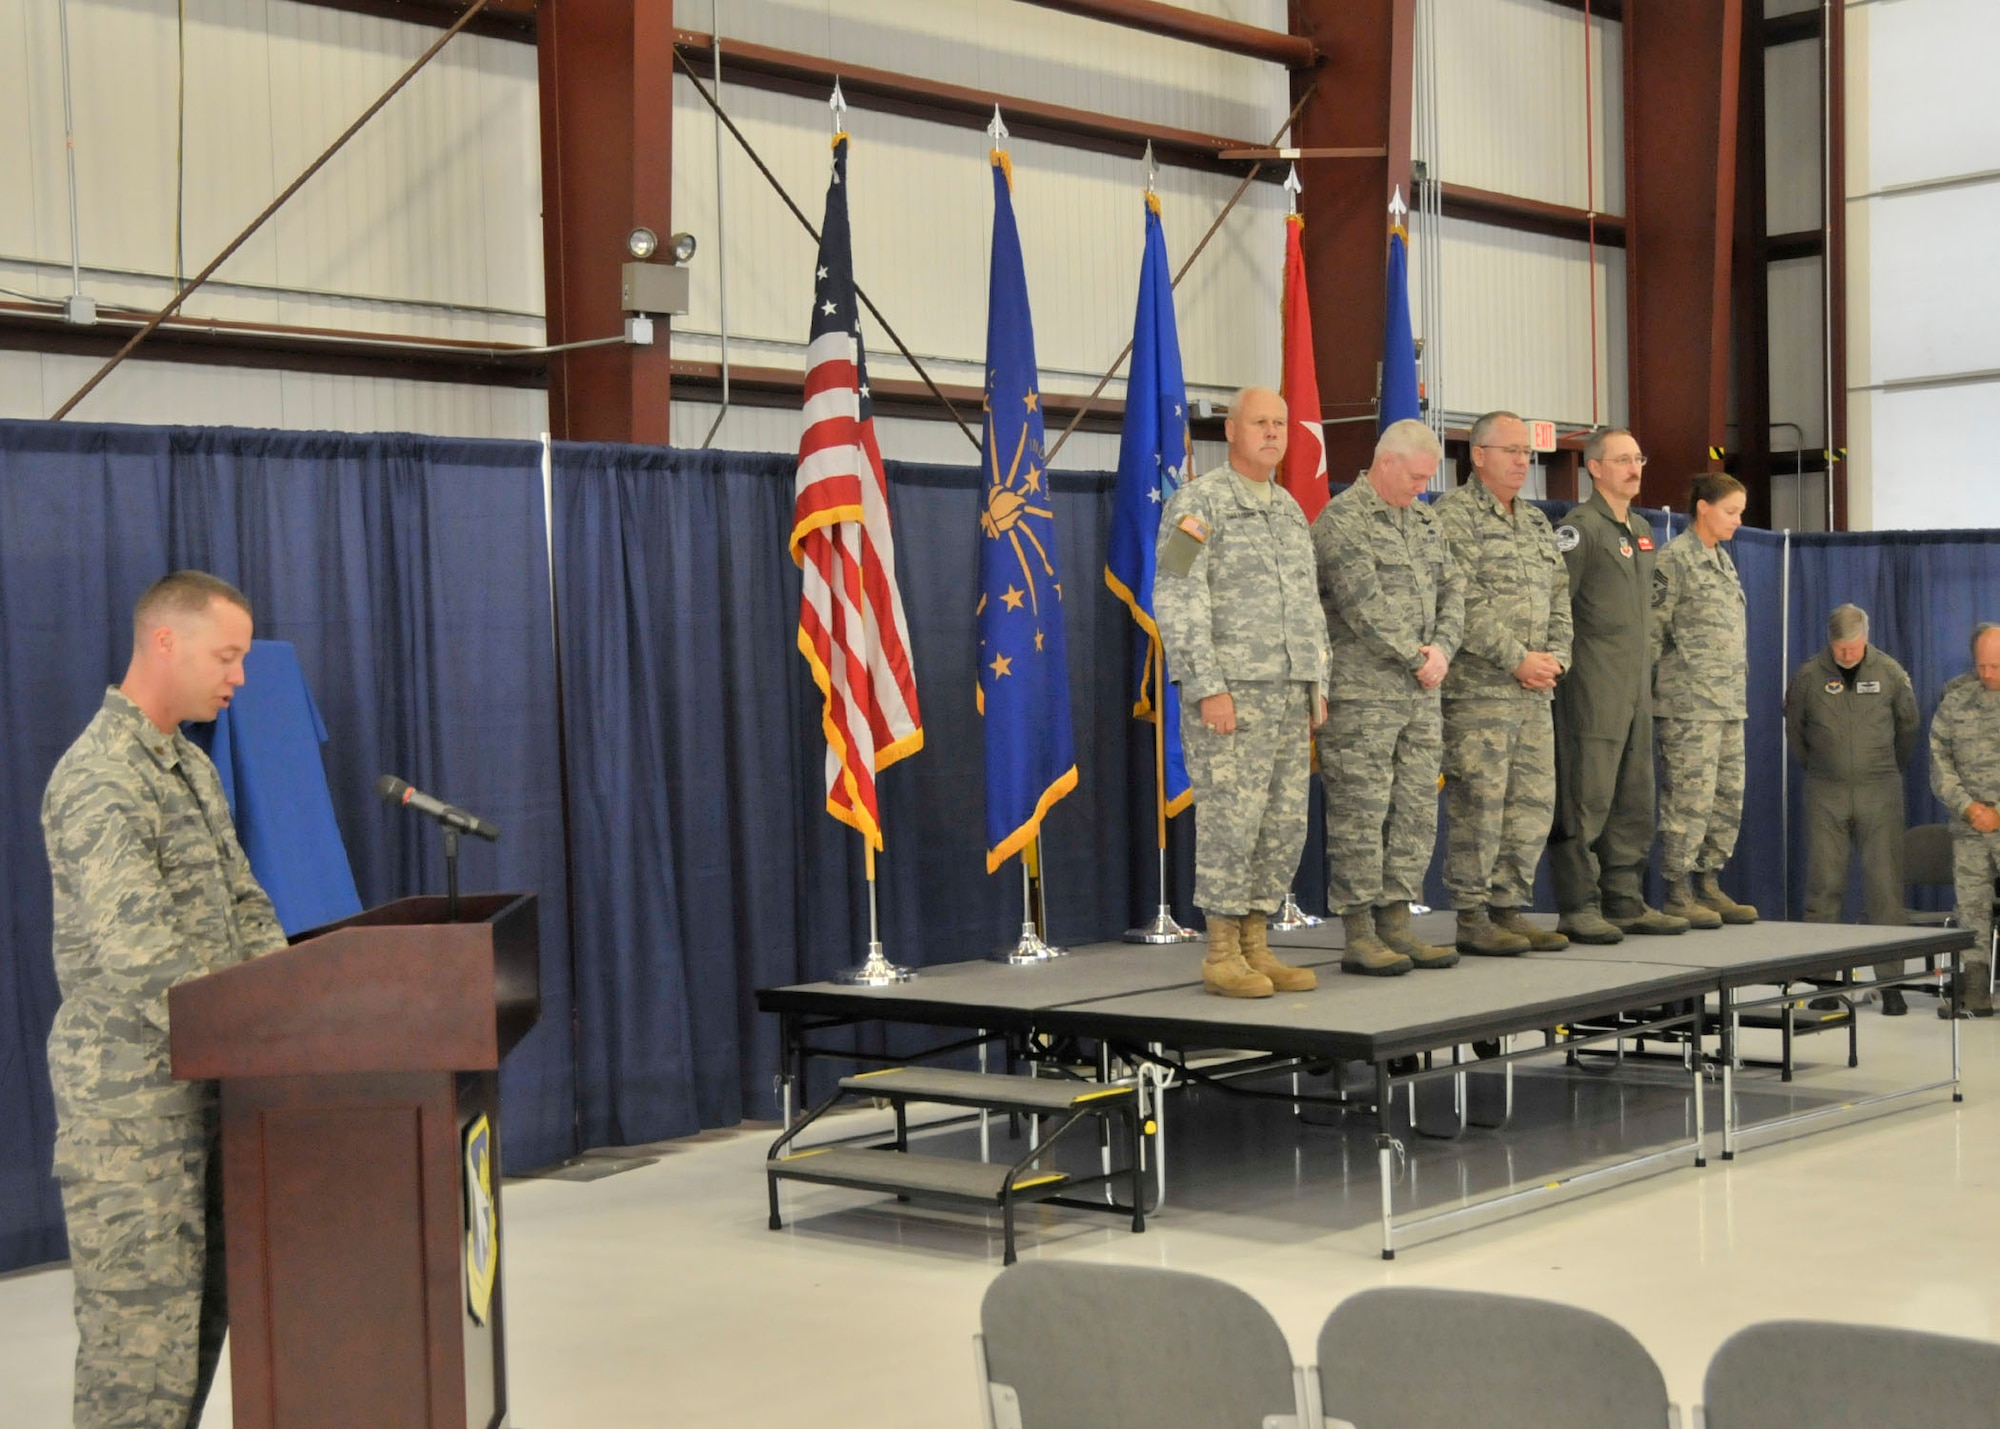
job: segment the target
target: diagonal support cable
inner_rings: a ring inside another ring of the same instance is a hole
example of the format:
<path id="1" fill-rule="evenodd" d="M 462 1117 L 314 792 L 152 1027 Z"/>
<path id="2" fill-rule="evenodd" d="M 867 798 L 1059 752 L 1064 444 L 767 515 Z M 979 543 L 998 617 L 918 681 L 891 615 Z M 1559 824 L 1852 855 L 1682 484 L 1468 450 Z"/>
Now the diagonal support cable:
<path id="1" fill-rule="evenodd" d="M 170 317 L 176 313 L 191 294 L 205 282 L 385 106 L 456 36 L 487 7 L 488 0 L 475 0 L 453 24 L 310 165 L 193 278 L 156 313 L 92 377 L 56 410 L 50 420 L 61 420 Z"/>
<path id="2" fill-rule="evenodd" d="M 746 137 L 694 72 L 689 62 L 676 44 L 674 57 L 699 95 L 729 132 L 782 201 L 817 244 L 820 236 L 816 227 L 798 205 Z M 904 343 L 857 281 L 856 290 L 858 298 L 932 394 L 945 408 L 975 450 L 983 450 L 980 440 L 919 360 Z"/>
<path id="3" fill-rule="evenodd" d="M 1176 289 L 1266 163 L 1260 158 L 1245 175 L 1232 195 L 1173 277 L 1171 286 Z M 1045 458 L 1045 463 L 1051 463 L 1133 351 L 1133 342 L 1130 339 L 1089 395 L 1078 406 L 1064 430 Z M 1274 148 L 1292 127 L 1317 88 L 1316 79 L 1306 90 L 1266 147 Z"/>

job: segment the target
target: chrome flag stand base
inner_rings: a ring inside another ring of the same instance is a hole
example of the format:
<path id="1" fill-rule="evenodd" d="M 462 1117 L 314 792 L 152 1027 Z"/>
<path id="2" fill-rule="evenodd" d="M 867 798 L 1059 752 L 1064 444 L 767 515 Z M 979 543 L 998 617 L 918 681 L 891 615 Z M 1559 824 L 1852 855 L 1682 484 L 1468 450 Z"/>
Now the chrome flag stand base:
<path id="1" fill-rule="evenodd" d="M 879 987 L 912 981 L 918 976 L 915 970 L 891 964 L 884 955 L 882 945 L 879 941 L 870 942 L 868 957 L 861 965 L 836 974 L 829 980 L 839 985 Z"/>
<path id="2" fill-rule="evenodd" d="M 1161 903 L 1153 920 L 1146 925 L 1128 930 L 1122 937 L 1128 943 L 1163 945 L 1199 940 L 1200 935 L 1178 924 L 1172 915 L 1169 904 Z"/>
<path id="3" fill-rule="evenodd" d="M 1067 956 L 1066 950 L 1052 947 L 1041 938 L 1032 921 L 1023 924 L 1017 943 L 1002 946 L 991 955 L 991 961 L 1012 966 L 1025 966 L 1039 964 L 1057 957 Z"/>
<path id="4" fill-rule="evenodd" d="M 1287 931 L 1320 925 L 1324 920 L 1301 909 L 1289 888 L 1282 908 L 1267 919 L 1267 926 L 1272 930 Z"/>

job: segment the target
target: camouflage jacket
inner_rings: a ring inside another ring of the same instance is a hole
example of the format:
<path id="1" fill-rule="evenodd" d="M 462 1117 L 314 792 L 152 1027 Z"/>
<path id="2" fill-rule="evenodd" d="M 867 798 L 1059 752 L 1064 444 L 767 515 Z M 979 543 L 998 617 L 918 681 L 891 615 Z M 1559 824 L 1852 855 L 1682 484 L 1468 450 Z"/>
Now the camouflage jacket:
<path id="1" fill-rule="evenodd" d="M 1554 543 L 1553 530 L 1545 515 L 1526 499 L 1515 499 L 1511 515 L 1476 476 L 1438 501 L 1434 506 L 1451 555 L 1465 579 L 1465 623 L 1462 643 L 1443 687 L 1444 698 L 1513 698 L 1552 701 L 1553 691 L 1528 690 L 1515 680 L 1512 672 L 1531 651 L 1551 653 L 1565 670 L 1571 659 L 1572 627 L 1567 567 Z"/>
<path id="2" fill-rule="evenodd" d="M 1288 492 L 1272 482 L 1268 502 L 1257 500 L 1246 480 L 1225 464 L 1186 483 L 1169 499 L 1160 522 L 1154 612 L 1165 648 L 1168 676 L 1179 686 L 1183 699 L 1196 701 L 1226 691 L 1236 681 L 1288 681 L 1311 684 L 1322 694 L 1326 677 L 1326 635 L 1315 597 L 1311 540 L 1303 513 Z M 1178 574 L 1168 564 L 1170 542 L 1179 531 L 1184 542 L 1198 530 L 1190 564 Z"/>
<path id="3" fill-rule="evenodd" d="M 1657 561 L 1652 578 L 1651 652 L 1654 663 L 1654 714 L 1660 718 L 1738 720 L 1747 717 L 1746 603 L 1743 588 L 1724 542 L 1707 547 L 1691 527 L 1670 542 Z"/>
<path id="4" fill-rule="evenodd" d="M 1966 809 L 1974 802 L 2000 807 L 2000 692 L 1986 690 L 1976 674 L 1967 672 L 1946 683 L 1932 720 L 1930 738 L 1932 790 L 1950 814 L 1954 836 L 1969 838 L 1981 837 L 1964 819 Z"/>
<path id="5" fill-rule="evenodd" d="M 1333 662 L 1329 699 L 1394 699 L 1423 693 L 1414 679 L 1424 645 L 1440 647 L 1448 661 L 1457 654 L 1465 621 L 1464 580 L 1449 551 L 1436 514 L 1420 501 L 1400 510 L 1383 500 L 1364 476 L 1328 502 L 1312 525 L 1312 537 Z"/>
<path id="6" fill-rule="evenodd" d="M 96 716 L 56 765 L 42 803 L 42 824 L 53 881 L 54 959 L 62 1000 L 49 1037 L 49 1059 L 59 1115 L 58 1168 L 63 1166 L 63 1128 L 79 1119 L 190 1115 L 200 1106 L 197 1088 L 172 1080 L 169 1055 L 167 993 L 171 986 L 285 946 L 285 935 L 238 842 L 218 775 L 208 756 L 179 733 L 163 734 L 122 691 L 112 688 Z"/>

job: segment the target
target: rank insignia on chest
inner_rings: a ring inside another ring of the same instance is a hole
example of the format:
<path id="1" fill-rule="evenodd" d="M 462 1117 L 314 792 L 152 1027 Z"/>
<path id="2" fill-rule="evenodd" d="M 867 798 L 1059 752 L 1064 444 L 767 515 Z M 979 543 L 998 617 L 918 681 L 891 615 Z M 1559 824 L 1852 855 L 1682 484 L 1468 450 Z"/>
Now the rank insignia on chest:
<path id="1" fill-rule="evenodd" d="M 1621 537 L 1619 544 L 1620 553 L 1622 557 L 1629 558 L 1633 556 L 1634 550 L 1632 543 L 1629 538 Z"/>
<path id="2" fill-rule="evenodd" d="M 1855 694 L 1879 694 L 1881 690 L 1881 683 L 1877 681 L 1860 681 L 1855 684 Z"/>
<path id="3" fill-rule="evenodd" d="M 1831 680 L 1826 682 L 1824 688 L 1826 693 L 1834 695 L 1842 693 L 1845 687 L 1843 682 L 1838 680 Z"/>
<path id="4" fill-rule="evenodd" d="M 1650 552 L 1655 549 L 1653 539 L 1649 536 L 1642 535 L 1637 538 L 1637 546 L 1640 551 Z"/>

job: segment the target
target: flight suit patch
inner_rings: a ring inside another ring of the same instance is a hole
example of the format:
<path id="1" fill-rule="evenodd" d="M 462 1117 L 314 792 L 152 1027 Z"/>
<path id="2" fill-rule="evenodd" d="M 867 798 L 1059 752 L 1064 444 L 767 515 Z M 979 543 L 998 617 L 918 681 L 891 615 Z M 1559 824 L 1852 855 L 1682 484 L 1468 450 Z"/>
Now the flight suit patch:
<path id="1" fill-rule="evenodd" d="M 1634 555 L 1633 545 L 1628 537 L 1621 537 L 1619 547 L 1621 557 L 1630 558 Z"/>
<path id="2" fill-rule="evenodd" d="M 1824 688 L 1826 693 L 1834 695 L 1841 694 L 1845 690 L 1844 682 L 1837 680 L 1826 681 Z"/>
<path id="3" fill-rule="evenodd" d="M 1855 683 L 1855 694 L 1879 694 L 1881 690 L 1881 681 L 1863 681 Z"/>
<path id="4" fill-rule="evenodd" d="M 1556 528 L 1554 535 L 1554 543 L 1558 551 L 1566 553 L 1577 548 L 1581 541 L 1581 535 L 1578 529 L 1571 525 L 1565 524 Z"/>

